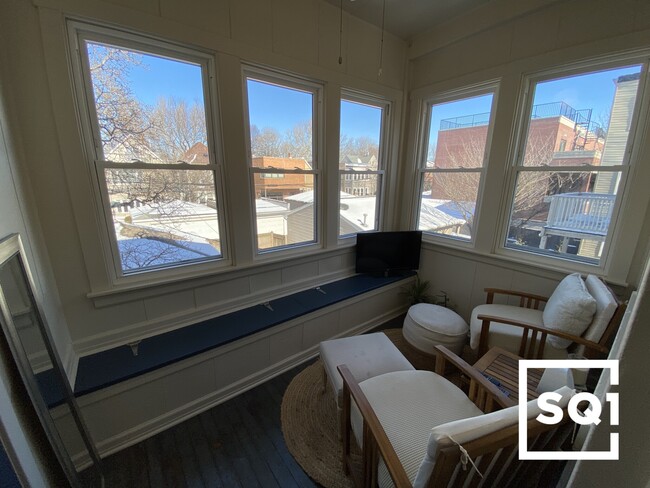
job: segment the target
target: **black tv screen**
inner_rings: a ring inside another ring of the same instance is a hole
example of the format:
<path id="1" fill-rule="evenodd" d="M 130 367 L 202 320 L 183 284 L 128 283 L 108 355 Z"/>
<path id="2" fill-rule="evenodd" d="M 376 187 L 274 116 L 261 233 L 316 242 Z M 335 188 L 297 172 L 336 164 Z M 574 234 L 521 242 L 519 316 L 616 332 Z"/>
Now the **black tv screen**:
<path id="1" fill-rule="evenodd" d="M 390 274 L 399 274 L 418 269 L 419 265 L 422 231 L 394 231 L 390 232 L 373 232 L 357 234 L 356 263 L 356 273 L 382 274 L 386 277 Z"/>

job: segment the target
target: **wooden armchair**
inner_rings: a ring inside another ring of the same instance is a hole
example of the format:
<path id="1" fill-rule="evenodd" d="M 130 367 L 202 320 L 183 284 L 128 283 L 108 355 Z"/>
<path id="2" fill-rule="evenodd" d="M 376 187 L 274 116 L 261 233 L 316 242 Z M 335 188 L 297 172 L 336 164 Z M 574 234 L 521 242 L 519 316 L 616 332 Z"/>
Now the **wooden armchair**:
<path id="1" fill-rule="evenodd" d="M 345 472 L 352 475 L 357 485 L 364 487 L 416 487 L 479 486 L 516 486 L 530 475 L 526 470 L 528 466 L 519 461 L 516 452 L 518 441 L 518 407 L 479 372 L 443 346 L 436 346 L 437 371 L 445 371 L 445 362 L 450 362 L 469 378 L 469 396 L 439 374 L 427 371 L 405 371 L 389 373 L 357 383 L 344 364 L 338 367 L 344 381 L 343 400 L 344 419 L 343 458 Z M 568 435 L 562 424 L 550 426 L 536 422 L 535 417 L 541 412 L 532 401 L 528 406 L 528 425 L 529 449 L 555 450 Z M 356 442 L 362 448 L 361 465 L 350 456 L 351 442 Z M 558 391 L 563 395 L 563 409 L 574 392 L 566 387 Z"/>
<path id="2" fill-rule="evenodd" d="M 483 356 L 489 348 L 497 346 L 529 359 L 566 359 L 568 352 L 575 352 L 590 358 L 605 357 L 609 351 L 610 342 L 618 329 L 625 311 L 626 305 L 622 303 L 603 281 L 591 274 L 584 282 L 587 290 L 594 299 L 596 304 L 593 318 L 582 335 L 577 335 L 563 330 L 563 324 L 550 324 L 545 321 L 547 316 L 539 307 L 551 300 L 546 297 L 524 292 L 491 288 L 486 288 L 487 296 L 486 304 L 478 306 L 473 311 L 470 323 L 470 347 L 478 352 L 478 357 Z M 519 298 L 519 305 L 494 304 L 495 295 L 502 295 Z M 559 285 L 552 297 L 558 293 Z M 551 344 L 547 347 L 549 336 Z"/>

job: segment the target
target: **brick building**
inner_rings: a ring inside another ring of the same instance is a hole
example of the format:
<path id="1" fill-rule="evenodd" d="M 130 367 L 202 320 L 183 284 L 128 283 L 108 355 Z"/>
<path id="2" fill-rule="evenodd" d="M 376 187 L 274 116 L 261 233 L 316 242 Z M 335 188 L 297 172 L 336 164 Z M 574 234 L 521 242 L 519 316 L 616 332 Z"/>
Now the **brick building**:
<path id="1" fill-rule="evenodd" d="M 274 172 L 273 169 L 292 170 L 296 169 L 303 170 L 311 170 L 310 166 L 303 158 L 292 158 L 270 157 L 265 156 L 252 158 L 252 165 L 256 168 L 269 168 L 269 173 L 254 173 L 255 193 L 255 198 L 266 198 L 279 200 L 283 200 L 289 196 L 308 191 L 313 189 L 313 175 L 309 174 Z"/>

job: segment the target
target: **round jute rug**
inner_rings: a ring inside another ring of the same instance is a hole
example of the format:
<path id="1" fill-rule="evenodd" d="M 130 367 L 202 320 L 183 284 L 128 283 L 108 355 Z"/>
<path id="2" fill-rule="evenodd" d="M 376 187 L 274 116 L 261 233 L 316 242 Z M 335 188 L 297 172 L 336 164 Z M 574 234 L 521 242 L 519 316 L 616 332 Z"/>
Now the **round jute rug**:
<path id="1" fill-rule="evenodd" d="M 332 390 L 330 386 L 323 392 L 323 367 L 320 359 L 296 375 L 287 388 L 283 397 L 281 408 L 281 420 L 282 430 L 288 449 L 303 469 L 314 481 L 327 488 L 353 488 L 352 480 L 344 475 L 342 467 L 342 444 L 337 435 L 338 425 L 336 407 Z M 401 329 L 388 329 L 383 331 L 417 369 L 433 369 L 434 361 L 432 357 L 419 352 L 407 343 L 403 338 Z"/>

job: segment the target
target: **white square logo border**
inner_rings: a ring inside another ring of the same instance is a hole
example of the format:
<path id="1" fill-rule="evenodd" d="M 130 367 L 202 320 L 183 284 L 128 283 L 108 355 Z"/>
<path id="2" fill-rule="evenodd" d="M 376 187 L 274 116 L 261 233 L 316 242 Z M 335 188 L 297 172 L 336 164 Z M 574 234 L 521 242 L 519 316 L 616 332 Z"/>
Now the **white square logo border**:
<path id="1" fill-rule="evenodd" d="M 610 451 L 528 451 L 527 438 L 527 394 L 519 394 L 519 460 L 619 460 L 619 433 L 610 433 Z M 619 360 L 593 360 L 575 359 L 561 360 L 521 359 L 519 363 L 519 371 L 518 384 L 519 392 L 528 392 L 528 369 L 539 368 L 583 368 L 610 369 L 610 385 L 619 385 Z"/>

